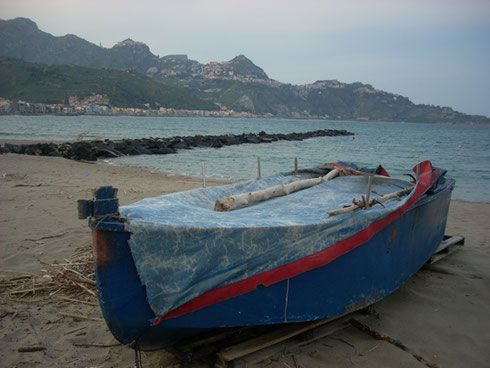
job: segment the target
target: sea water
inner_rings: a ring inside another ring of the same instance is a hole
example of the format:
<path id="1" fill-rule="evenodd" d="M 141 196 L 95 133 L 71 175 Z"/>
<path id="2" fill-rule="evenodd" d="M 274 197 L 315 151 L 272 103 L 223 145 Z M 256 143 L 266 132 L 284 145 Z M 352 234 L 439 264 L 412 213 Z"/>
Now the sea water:
<path id="1" fill-rule="evenodd" d="M 265 144 L 247 144 L 218 148 L 204 148 L 180 151 L 176 154 L 129 156 L 106 160 L 109 164 L 141 167 L 183 175 L 200 176 L 203 164 L 206 176 L 210 178 L 238 180 L 257 178 L 257 156 L 260 157 L 262 176 L 293 170 L 295 156 L 301 169 L 311 167 L 328 162 L 351 161 L 361 166 L 374 167 L 381 164 L 394 177 L 403 178 L 405 173 L 409 173 L 414 165 L 424 160 L 429 160 L 436 166 L 448 170 L 447 175 L 457 180 L 452 199 L 473 201 L 490 202 L 490 126 L 375 122 L 275 119 L 143 117 L 83 116 L 0 116 L 0 139 L 51 140 L 62 141 L 80 139 L 110 139 L 204 135 L 237 134 L 264 131 L 268 133 L 282 133 L 303 132 L 321 129 L 343 129 L 353 132 L 356 136 L 336 137 L 321 137 L 297 141 L 281 141 Z"/>

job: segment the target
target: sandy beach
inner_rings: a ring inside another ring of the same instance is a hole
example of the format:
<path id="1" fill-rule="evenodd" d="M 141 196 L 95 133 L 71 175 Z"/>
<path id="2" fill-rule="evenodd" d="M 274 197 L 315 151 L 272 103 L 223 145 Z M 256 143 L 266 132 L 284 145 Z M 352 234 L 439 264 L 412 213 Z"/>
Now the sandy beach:
<path id="1" fill-rule="evenodd" d="M 387 342 L 376 339 L 353 327 L 348 328 L 291 352 L 282 353 L 257 365 L 265 367 L 427 367 L 490 367 L 490 224 L 490 203 L 452 201 L 446 234 L 460 234 L 466 238 L 465 247 L 431 266 L 421 270 L 396 292 L 373 306 L 373 316 L 365 322 L 377 331 L 400 341 L 411 351 L 424 358 L 425 362 L 415 359 L 413 355 Z M 119 188 L 118 196 L 122 205 L 144 198 L 199 187 L 202 180 L 142 169 L 76 162 L 60 158 L 2 154 L 0 158 L 0 277 L 3 282 L 21 275 L 42 275 L 47 265 L 65 262 L 90 249 L 91 237 L 87 222 L 77 218 L 76 200 L 91 198 L 91 190 L 105 184 Z M 39 292 L 32 296 L 20 297 L 3 292 L 0 297 L 0 367 L 134 367 L 134 350 L 118 344 L 107 329 L 98 306 L 68 302 Z M 181 367 L 179 360 L 166 350 L 142 353 L 143 367 Z M 44 350 L 33 352 L 19 352 L 19 347 L 42 346 Z M 59 313 L 83 315 L 93 319 L 80 321 Z M 90 295 L 81 293 L 77 298 L 91 302 L 97 301 Z M 207 185 L 221 184 L 208 179 Z"/>

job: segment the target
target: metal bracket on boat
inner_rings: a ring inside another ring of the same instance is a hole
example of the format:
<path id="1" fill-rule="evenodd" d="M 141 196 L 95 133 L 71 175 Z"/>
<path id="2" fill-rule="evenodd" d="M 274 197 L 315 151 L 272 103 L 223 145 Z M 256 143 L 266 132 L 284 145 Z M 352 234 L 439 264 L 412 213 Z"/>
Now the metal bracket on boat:
<path id="1" fill-rule="evenodd" d="M 119 204 L 117 196 L 117 189 L 110 186 L 100 187 L 93 191 L 94 199 L 90 200 L 78 200 L 77 204 L 78 208 L 78 219 L 85 219 L 89 217 L 97 217 L 113 215 L 117 215 L 118 213 Z"/>

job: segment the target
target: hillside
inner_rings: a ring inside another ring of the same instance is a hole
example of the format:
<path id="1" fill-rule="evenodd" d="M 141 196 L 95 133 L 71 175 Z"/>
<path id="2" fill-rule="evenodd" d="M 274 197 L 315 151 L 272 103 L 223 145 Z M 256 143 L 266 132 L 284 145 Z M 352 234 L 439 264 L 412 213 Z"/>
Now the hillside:
<path id="1" fill-rule="evenodd" d="M 136 72 L 88 68 L 76 66 L 35 64 L 13 59 L 0 58 L 0 97 L 16 100 L 22 100 L 41 103 L 63 103 L 65 96 L 77 96 L 81 98 L 95 94 L 108 95 L 110 105 L 120 107 L 142 107 L 147 104 L 154 108 L 161 106 L 183 109 L 216 110 L 218 107 L 212 103 L 201 100 L 186 89 L 166 86 Z"/>
<path id="2" fill-rule="evenodd" d="M 30 62 L 59 65 L 75 65 L 96 68 L 123 69 L 131 69 L 143 74 L 180 75 L 175 70 L 193 75 L 202 75 L 208 77 L 237 76 L 247 78 L 268 78 L 262 69 L 255 66 L 252 62 L 242 55 L 224 63 L 211 63 L 206 65 L 190 60 L 184 55 L 177 55 L 160 58 L 152 53 L 146 44 L 129 39 L 119 42 L 111 48 L 103 48 L 73 35 L 68 35 L 57 37 L 40 30 L 34 22 L 25 18 L 18 18 L 11 20 L 0 20 L 0 56 L 20 59 Z"/>
<path id="3" fill-rule="evenodd" d="M 138 81 L 137 86 L 151 89 L 146 93 L 142 90 L 125 90 L 128 86 L 117 85 L 118 92 L 111 98 L 111 103 L 121 103 L 134 106 L 150 102 L 148 98 L 156 93 L 164 100 L 172 101 L 172 106 L 197 106 L 206 105 L 210 110 L 215 104 L 224 110 L 231 110 L 265 116 L 304 118 L 317 118 L 372 121 L 395 121 L 441 123 L 490 123 L 489 117 L 463 114 L 448 107 L 415 104 L 405 97 L 376 89 L 370 85 L 358 82 L 349 84 L 334 80 L 317 82 L 305 85 L 292 85 L 270 79 L 264 71 L 242 54 L 228 61 L 202 64 L 183 55 L 168 55 L 161 58 L 153 54 L 146 44 L 128 39 L 118 43 L 111 48 L 103 48 L 72 35 L 57 37 L 41 31 L 34 22 L 24 18 L 10 20 L 0 20 L 0 56 L 47 64 L 75 65 L 99 69 L 104 68 L 126 71 Z M 22 88 L 10 86 L 17 91 L 12 95 L 28 94 L 28 80 L 22 80 L 25 84 Z M 167 85 L 164 93 L 148 80 L 134 72 L 143 74 L 161 84 Z M 65 74 L 65 80 L 55 82 L 65 90 L 74 87 Z M 107 77 L 102 88 L 115 85 L 116 79 Z M 56 94 L 45 99 L 58 99 L 60 93 L 54 87 L 48 92 Z M 97 86 L 98 80 L 91 79 L 91 89 Z M 40 89 L 36 81 L 34 90 Z M 51 84 L 45 78 L 43 83 Z M 185 97 L 190 99 L 184 104 Z M 6 76 L 12 81 L 13 76 Z M 176 88 L 171 90 L 168 86 Z"/>
<path id="4" fill-rule="evenodd" d="M 33 62 L 48 64 L 70 64 L 89 66 L 97 60 L 103 57 L 103 49 L 89 42 L 74 35 L 68 35 L 61 37 L 55 37 L 48 33 L 40 31 L 35 23 L 28 19 L 22 18 L 18 18 L 8 21 L 0 20 L 0 55 L 11 58 L 15 58 Z"/>

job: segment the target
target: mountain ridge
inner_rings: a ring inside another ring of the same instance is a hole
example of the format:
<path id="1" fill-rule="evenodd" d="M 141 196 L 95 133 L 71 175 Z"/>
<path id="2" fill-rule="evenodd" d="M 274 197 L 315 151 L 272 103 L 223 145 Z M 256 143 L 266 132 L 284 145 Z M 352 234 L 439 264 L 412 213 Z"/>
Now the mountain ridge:
<path id="1" fill-rule="evenodd" d="M 105 48 L 89 42 L 75 35 L 69 34 L 62 36 L 54 36 L 40 30 L 35 22 L 26 18 L 16 18 L 11 20 L 0 20 L 0 48 L 0 56 L 16 58 L 35 63 L 65 65 L 74 65 L 97 68 L 124 69 L 132 69 L 146 74 L 149 68 L 155 67 L 160 69 L 162 61 L 169 61 L 166 57 L 160 58 L 152 53 L 147 44 L 128 38 L 119 42 L 110 48 Z M 199 72 L 204 73 L 208 72 L 210 76 L 214 76 L 216 67 L 221 64 L 224 69 L 224 73 L 231 71 L 236 67 L 243 70 L 245 75 L 254 75 L 268 79 L 264 71 L 255 65 L 244 55 L 240 55 L 229 61 L 221 63 L 213 62 L 205 65 L 189 59 L 185 56 L 186 61 L 200 68 Z"/>
<path id="2" fill-rule="evenodd" d="M 162 84 L 185 89 L 202 100 L 219 105 L 221 109 L 247 112 L 264 116 L 303 118 L 317 117 L 329 119 L 424 122 L 443 122 L 454 123 L 477 122 L 490 123 L 490 119 L 484 116 L 463 114 L 448 107 L 443 107 L 413 103 L 406 97 L 376 89 L 370 85 L 359 82 L 351 83 L 343 83 L 336 80 L 322 81 L 301 85 L 294 85 L 273 80 L 265 72 L 244 55 L 239 55 L 228 61 L 202 64 L 197 61 L 189 59 L 187 55 L 169 55 L 161 57 L 154 55 L 146 44 L 128 38 L 115 44 L 112 48 L 103 48 L 74 35 L 56 37 L 40 30 L 35 23 L 26 18 L 18 18 L 11 20 L 0 20 L 0 56 L 21 59 L 26 61 L 46 64 L 71 65 L 101 69 L 102 68 L 135 71 L 145 75 Z"/>

